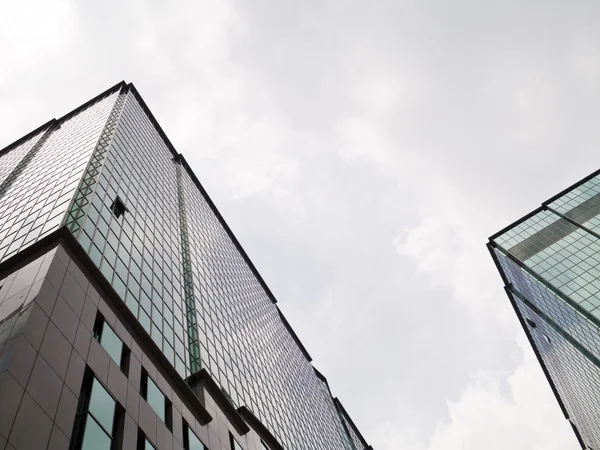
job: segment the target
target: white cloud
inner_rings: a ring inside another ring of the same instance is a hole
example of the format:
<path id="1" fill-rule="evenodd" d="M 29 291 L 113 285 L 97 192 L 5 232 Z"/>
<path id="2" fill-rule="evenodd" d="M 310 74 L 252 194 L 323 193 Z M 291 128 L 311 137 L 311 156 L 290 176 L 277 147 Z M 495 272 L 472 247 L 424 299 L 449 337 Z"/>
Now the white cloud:
<path id="1" fill-rule="evenodd" d="M 74 31 L 74 19 L 72 9 L 67 1 L 56 2 L 27 0 L 22 2 L 3 2 L 0 6 L 0 83 L 3 87 L 0 93 L 0 120 L 3 124 L 0 136 L 7 132 L 7 139 L 20 137 L 9 133 L 12 128 L 17 128 L 24 120 L 21 114 L 21 108 L 25 111 L 36 111 L 40 105 L 36 93 L 36 88 L 43 83 L 46 72 L 44 68 L 56 63 L 54 59 L 68 48 Z M 22 83 L 28 79 L 36 87 L 24 89 Z"/>
<path id="2" fill-rule="evenodd" d="M 473 318 L 475 327 L 488 327 L 490 321 L 499 325 L 511 327 L 515 325 L 514 314 L 507 299 L 501 297 L 501 280 L 499 274 L 494 273 L 492 260 L 484 245 L 485 239 L 483 235 L 474 233 L 469 224 L 467 215 L 460 223 L 444 215 L 444 206 L 440 203 L 434 208 L 421 209 L 421 221 L 416 227 L 405 230 L 395 238 L 394 243 L 399 254 L 413 259 L 419 271 L 427 274 L 435 285 L 449 287 L 455 300 L 467 307 Z"/>
<path id="3" fill-rule="evenodd" d="M 578 445 L 568 423 L 563 417 L 538 364 L 524 337 L 521 335 L 520 344 L 525 356 L 522 365 L 508 379 L 508 393 L 502 392 L 500 386 L 504 379 L 493 374 L 487 374 L 468 386 L 456 403 L 449 402 L 450 423 L 439 425 L 432 440 L 431 450 L 473 450 L 484 448 L 490 449 L 557 450 L 577 449 Z"/>
<path id="4" fill-rule="evenodd" d="M 72 9 L 68 2 L 64 1 L 51 2 L 47 1 L 31 1 L 27 0 L 22 2 L 4 2 L 0 8 L 0 46 L 2 50 L 0 57 L 3 69 L 0 73 L 0 82 L 6 81 L 17 71 L 26 67 L 33 67 L 54 57 L 68 45 L 69 37 L 73 27 L 72 14 Z"/>
<path id="5" fill-rule="evenodd" d="M 199 171 L 207 185 L 216 185 L 226 198 L 236 200 L 259 194 L 280 198 L 286 196 L 288 187 L 295 179 L 296 162 L 280 149 L 297 146 L 286 122 L 277 116 L 277 110 L 273 108 L 269 92 L 256 85 L 245 67 L 233 60 L 232 53 L 240 39 L 244 39 L 246 24 L 232 1 L 209 1 L 200 3 L 187 1 L 184 5 L 164 4 L 155 9 L 142 6 L 148 19 L 135 38 L 135 46 L 141 50 L 146 61 L 159 61 L 152 77 L 147 77 L 136 68 L 131 81 L 137 84 L 138 79 L 153 87 L 163 85 L 162 78 L 173 83 L 168 89 L 158 93 L 157 111 L 164 110 L 172 114 L 158 114 L 159 119 L 169 134 L 177 137 L 178 148 L 192 165 L 200 167 Z"/>
<path id="6" fill-rule="evenodd" d="M 396 177 L 399 188 L 412 193 L 419 206 L 415 224 L 399 231 L 393 242 L 400 257 L 410 260 L 429 285 L 422 288 L 423 301 L 434 288 L 447 291 L 447 301 L 461 304 L 471 317 L 470 325 L 484 344 L 483 351 L 493 351 L 497 342 L 514 340 L 519 328 L 514 312 L 503 292 L 501 279 L 485 246 L 487 234 L 502 227 L 502 209 L 485 207 L 491 181 L 478 187 L 472 169 L 487 172 L 465 154 L 462 167 L 451 155 L 460 153 L 461 142 L 439 136 L 416 139 L 412 134 L 385 127 L 390 115 L 403 116 L 396 108 L 385 105 L 374 110 L 370 99 L 364 98 L 362 115 L 345 118 L 338 126 L 339 154 L 346 159 L 359 159 L 373 166 L 383 175 Z M 576 449 L 577 443 L 572 431 L 563 417 L 528 343 L 521 334 L 517 359 L 506 364 L 503 370 L 475 370 L 465 382 L 458 399 L 446 401 L 448 419 L 440 418 L 432 434 L 426 437 L 409 423 L 402 425 L 402 414 L 379 423 L 371 433 L 375 447 L 385 449 L 431 450 L 520 449 Z M 508 109 L 534 108 L 527 115 L 532 118 L 520 137 L 528 145 L 548 138 L 543 127 L 552 122 L 553 111 L 546 112 L 546 121 L 534 116 L 537 108 L 550 106 L 552 100 L 549 86 L 535 86 L 516 95 L 517 100 L 504 106 Z M 391 97 L 401 100 L 400 89 L 388 87 Z M 360 95 L 370 96 L 370 92 L 357 89 L 353 97 L 360 104 Z M 521 161 L 536 162 L 538 155 L 524 155 Z M 420 93 L 410 92 L 412 98 L 418 97 Z M 470 115 L 474 111 L 461 111 Z M 491 177 L 499 176 L 489 171 Z"/>
<path id="7" fill-rule="evenodd" d="M 577 450 L 579 446 L 568 423 L 564 418 L 544 378 L 538 363 L 524 336 L 520 334 L 519 345 L 523 352 L 523 359 L 516 371 L 507 378 L 504 374 L 492 373 L 478 373 L 456 401 L 448 401 L 449 420 L 439 423 L 430 439 L 425 443 L 413 432 L 391 422 L 384 422 L 375 432 L 373 442 L 374 448 L 414 450 L 568 450 Z"/>

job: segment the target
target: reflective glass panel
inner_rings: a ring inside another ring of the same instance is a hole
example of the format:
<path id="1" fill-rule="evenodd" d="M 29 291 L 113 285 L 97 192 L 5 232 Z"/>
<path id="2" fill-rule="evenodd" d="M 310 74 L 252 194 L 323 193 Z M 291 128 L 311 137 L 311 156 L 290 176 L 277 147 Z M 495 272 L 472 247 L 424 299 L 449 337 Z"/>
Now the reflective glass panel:
<path id="1" fill-rule="evenodd" d="M 115 409 L 116 402 L 112 397 L 95 378 L 92 387 L 90 402 L 88 410 L 93 415 L 100 425 L 105 428 L 108 432 L 112 434 Z"/>
<path id="2" fill-rule="evenodd" d="M 118 94 L 113 92 L 57 124 L 48 128 L 15 147 L 0 155 L 0 261 L 5 260 L 55 230 L 60 226 L 109 114 L 114 104 Z"/>
<path id="3" fill-rule="evenodd" d="M 86 422 L 84 438 L 81 449 L 84 450 L 110 450 L 111 444 L 111 438 L 106 433 L 98 424 L 91 415 L 88 415 Z"/>
<path id="4" fill-rule="evenodd" d="M 206 450 L 206 448 L 204 445 L 197 437 L 189 427 L 186 427 L 188 434 L 188 439 L 189 447 L 185 450 Z"/>
<path id="5" fill-rule="evenodd" d="M 150 377 L 147 377 L 147 394 L 146 399 L 147 403 L 151 406 L 159 417 L 164 423 L 165 419 L 165 397 Z"/>
<path id="6" fill-rule="evenodd" d="M 347 441 L 339 436 L 345 428 L 332 403 L 330 393 L 322 388 L 308 357 L 284 322 L 271 294 L 193 174 L 176 153 L 133 89 L 125 85 L 120 92 L 114 92 L 61 122 L 61 127 L 32 137 L 0 157 L 0 262 L 66 223 L 97 267 L 183 379 L 203 367 L 238 407 L 245 404 L 287 449 L 347 450 Z M 163 421 L 169 422 L 168 402 L 153 382 L 148 382 L 147 400 Z M 107 327 L 102 345 L 118 364 L 126 350 Z M 118 197 L 128 209 L 119 218 L 115 214 L 115 201 Z"/>
<path id="7" fill-rule="evenodd" d="M 120 366 L 123 350 L 123 344 L 121 340 L 107 323 L 103 323 L 102 332 L 100 342 L 102 346 L 116 363 Z"/>

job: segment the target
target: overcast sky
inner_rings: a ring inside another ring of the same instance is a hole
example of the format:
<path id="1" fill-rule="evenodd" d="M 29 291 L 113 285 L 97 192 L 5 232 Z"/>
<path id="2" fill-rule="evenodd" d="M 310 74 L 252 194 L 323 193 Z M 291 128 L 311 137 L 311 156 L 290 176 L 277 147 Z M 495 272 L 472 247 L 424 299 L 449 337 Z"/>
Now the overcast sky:
<path id="1" fill-rule="evenodd" d="M 177 149 L 186 157 L 279 301 L 279 305 L 367 440 L 378 450 L 575 450 L 579 447 L 548 386 L 512 311 L 485 245 L 488 236 L 538 206 L 544 200 L 598 168 L 600 93 L 600 6 L 598 2 L 442 0 L 170 1 L 32 1 L 0 2 L 0 148 L 53 117 L 60 116 L 123 79 L 134 83 Z"/>

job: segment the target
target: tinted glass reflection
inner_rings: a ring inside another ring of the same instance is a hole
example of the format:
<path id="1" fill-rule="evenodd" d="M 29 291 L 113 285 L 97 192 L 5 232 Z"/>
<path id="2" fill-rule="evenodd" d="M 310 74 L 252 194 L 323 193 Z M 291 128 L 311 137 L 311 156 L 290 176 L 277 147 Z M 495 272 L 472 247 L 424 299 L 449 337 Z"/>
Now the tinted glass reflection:
<path id="1" fill-rule="evenodd" d="M 123 352 L 123 343 L 117 335 L 108 324 L 104 323 L 102 329 L 101 337 L 100 342 L 102 346 L 116 363 L 120 366 Z"/>
<path id="2" fill-rule="evenodd" d="M 85 433 L 82 445 L 81 450 L 110 450 L 111 446 L 111 439 L 92 417 L 88 415 L 85 427 Z"/>
<path id="3" fill-rule="evenodd" d="M 147 379 L 147 394 L 146 399 L 147 403 L 151 406 L 163 422 L 165 421 L 166 404 L 165 397 L 160 390 L 155 384 L 149 376 Z"/>
<path id="4" fill-rule="evenodd" d="M 95 418 L 98 422 L 106 431 L 112 435 L 115 409 L 115 401 L 102 385 L 95 379 L 94 380 L 90 398 L 89 411 Z"/>

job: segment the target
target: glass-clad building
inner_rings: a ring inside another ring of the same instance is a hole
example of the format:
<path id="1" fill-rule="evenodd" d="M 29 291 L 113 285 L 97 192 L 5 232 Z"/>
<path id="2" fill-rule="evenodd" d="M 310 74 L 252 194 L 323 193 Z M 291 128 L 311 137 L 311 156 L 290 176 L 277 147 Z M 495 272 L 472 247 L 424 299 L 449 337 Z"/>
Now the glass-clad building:
<path id="1" fill-rule="evenodd" d="M 177 153 L 133 85 L 122 82 L 58 120 L 54 119 L 0 151 L 0 400 L 4 390 L 19 399 L 0 403 L 0 449 L 6 441 L 16 448 L 98 449 L 102 448 L 209 449 L 323 449 L 358 450 L 370 448 L 339 400 L 332 397 L 327 380 L 311 365 L 311 358 L 277 306 L 277 302 L 181 154 Z M 51 424 L 39 443 L 22 430 L 36 414 Z M 42 375 L 57 375 L 57 392 L 51 400 L 35 382 Z M 72 414 L 65 416 L 67 396 Z M 64 339 L 64 355 L 57 354 Z M 23 360 L 25 347 L 31 356 Z"/>
<path id="2" fill-rule="evenodd" d="M 542 206 L 490 238 L 488 247 L 504 281 L 506 292 L 525 331 L 562 410 L 572 426 L 583 449 L 600 449 L 600 170 L 547 201 Z"/>

